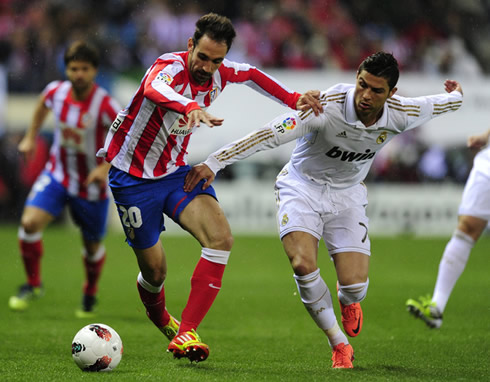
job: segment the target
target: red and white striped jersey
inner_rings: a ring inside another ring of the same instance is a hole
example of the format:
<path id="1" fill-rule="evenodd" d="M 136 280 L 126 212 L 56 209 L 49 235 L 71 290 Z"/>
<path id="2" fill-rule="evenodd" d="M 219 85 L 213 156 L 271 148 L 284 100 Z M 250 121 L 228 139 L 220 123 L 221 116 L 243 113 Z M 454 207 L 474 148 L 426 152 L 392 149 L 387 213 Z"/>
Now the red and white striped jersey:
<path id="1" fill-rule="evenodd" d="M 128 107 L 119 113 L 107 136 L 104 148 L 99 151 L 98 155 L 103 157 L 115 167 L 136 177 L 151 179 L 160 178 L 170 174 L 187 164 L 187 150 L 193 129 L 187 130 L 187 113 L 198 108 L 207 109 L 228 84 L 233 83 L 244 84 L 277 102 L 295 109 L 300 94 L 290 90 L 273 78 L 253 66 L 232 62 L 226 59 L 205 86 L 195 83 L 187 67 L 188 52 L 178 52 L 161 55 L 148 70 Z"/>
<path id="2" fill-rule="evenodd" d="M 46 107 L 52 110 L 55 122 L 54 139 L 50 151 L 50 156 L 45 168 L 52 173 L 55 179 L 67 189 L 69 194 L 75 196 L 92 201 L 107 199 L 108 186 L 92 183 L 87 187 L 83 185 L 89 173 L 102 161 L 96 155 L 97 149 L 102 146 L 108 129 L 120 109 L 119 105 L 108 93 L 105 89 L 95 85 L 87 99 L 83 101 L 74 100 L 71 93 L 72 85 L 70 81 L 53 81 L 47 85 L 42 94 Z"/>

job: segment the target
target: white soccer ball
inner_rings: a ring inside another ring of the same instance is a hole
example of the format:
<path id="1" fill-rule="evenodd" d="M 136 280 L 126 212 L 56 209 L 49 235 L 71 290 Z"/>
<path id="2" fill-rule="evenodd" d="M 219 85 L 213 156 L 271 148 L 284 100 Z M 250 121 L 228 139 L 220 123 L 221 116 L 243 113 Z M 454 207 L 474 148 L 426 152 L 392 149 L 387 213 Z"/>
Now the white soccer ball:
<path id="1" fill-rule="evenodd" d="M 84 371 L 110 371 L 117 367 L 122 357 L 123 349 L 123 345 L 120 337 L 116 331 L 107 325 L 99 323 L 84 326 L 74 337 L 72 343 L 72 356 L 76 364 Z"/>

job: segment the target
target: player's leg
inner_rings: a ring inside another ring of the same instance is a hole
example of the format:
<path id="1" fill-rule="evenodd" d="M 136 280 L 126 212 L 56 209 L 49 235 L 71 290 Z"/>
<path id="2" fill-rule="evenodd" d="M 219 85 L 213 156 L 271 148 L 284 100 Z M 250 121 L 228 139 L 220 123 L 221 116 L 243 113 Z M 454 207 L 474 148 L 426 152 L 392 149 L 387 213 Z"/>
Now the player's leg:
<path id="1" fill-rule="evenodd" d="M 137 286 L 141 301 L 146 309 L 147 316 L 160 331 L 170 340 L 174 338 L 181 323 L 167 312 L 165 301 L 165 292 L 164 283 L 167 271 L 166 255 L 159 239 L 154 245 L 148 248 L 141 249 L 133 247 L 133 251 L 136 254 L 140 272 L 137 279 Z"/>
<path id="2" fill-rule="evenodd" d="M 212 305 L 221 287 L 223 274 L 229 257 L 233 242 L 230 226 L 221 208 L 215 198 L 209 195 L 198 195 L 184 208 L 179 217 L 179 221 L 182 227 L 194 236 L 198 240 L 202 247 L 201 255 L 191 278 L 191 290 L 188 301 L 182 315 L 182 321 L 179 333 L 189 331 L 198 327 Z"/>
<path id="3" fill-rule="evenodd" d="M 360 303 L 366 297 L 369 282 L 368 277 L 369 261 L 370 257 L 364 253 L 354 252 L 340 252 L 332 255 L 335 264 L 338 280 L 337 289 L 338 287 L 338 297 L 342 314 L 342 322 L 345 332 L 352 337 L 357 336 L 362 331 L 363 318 L 363 314 Z"/>
<path id="4" fill-rule="evenodd" d="M 368 287 L 368 276 L 370 252 L 370 242 L 368 234 L 368 219 L 366 215 L 367 197 L 367 189 L 362 183 L 346 190 L 335 191 L 329 190 L 328 197 L 331 201 L 335 212 L 324 217 L 325 226 L 323 237 L 330 255 L 334 262 L 338 279 L 337 292 L 342 314 L 342 322 L 344 330 L 351 337 L 357 336 L 361 331 L 363 323 L 363 314 L 360 303 L 365 298 Z"/>
<path id="5" fill-rule="evenodd" d="M 406 302 L 407 310 L 416 317 L 422 319 L 430 328 L 439 328 L 442 324 L 442 316 L 449 298 L 456 283 L 463 271 L 469 258 L 472 248 L 486 227 L 490 218 L 490 183 L 486 174 L 474 167 L 471 172 L 466 183 L 459 208 L 458 226 L 445 248 L 439 266 L 438 274 L 433 296 L 420 297 L 418 300 L 410 299 Z"/>
<path id="6" fill-rule="evenodd" d="M 334 348 L 340 344 L 348 345 L 348 340 L 338 325 L 333 306 L 331 294 L 328 287 L 320 274 L 317 264 L 318 238 L 308 233 L 299 231 L 294 231 L 285 235 L 282 239 L 284 249 L 288 257 L 294 272 L 294 278 L 302 301 L 306 309 L 319 328 L 323 330 L 327 336 L 331 347 Z"/>
<path id="7" fill-rule="evenodd" d="M 98 284 L 106 258 L 106 252 L 105 247 L 102 242 L 106 232 L 108 209 L 109 203 L 107 199 L 96 201 L 90 201 L 75 197 L 69 197 L 68 202 L 72 218 L 76 225 L 80 228 L 81 232 L 83 248 L 82 249 L 82 260 L 85 273 L 85 280 L 82 291 L 82 295 L 81 308 L 76 311 L 76 315 L 81 318 L 88 318 L 94 316 L 94 308 L 97 301 L 96 296 L 98 288 Z"/>
<path id="8" fill-rule="evenodd" d="M 183 188 L 185 177 L 190 167 L 182 169 L 181 173 L 174 177 L 175 188 L 165 203 L 164 212 L 173 219 L 183 228 L 194 236 L 202 246 L 201 255 L 191 278 L 191 289 L 188 300 L 182 314 L 182 320 L 178 334 L 171 342 L 168 349 L 177 358 L 186 357 L 193 361 L 199 362 L 205 360 L 209 354 L 209 347 L 203 343 L 195 331 L 211 307 L 220 289 L 223 275 L 231 250 L 233 240 L 228 222 L 216 199 L 216 194 L 212 187 L 202 190 L 203 180 L 190 192 L 184 192 Z"/>
<path id="9" fill-rule="evenodd" d="M 88 318 L 94 316 L 94 310 L 97 300 L 98 283 L 106 260 L 106 252 L 105 247 L 101 241 L 94 241 L 83 238 L 82 260 L 85 273 L 85 281 L 83 286 L 81 308 L 75 312 L 79 318 Z"/>
<path id="10" fill-rule="evenodd" d="M 25 310 L 28 306 L 31 299 L 42 296 L 41 260 L 43 255 L 42 233 L 47 225 L 55 219 L 61 212 L 64 206 L 65 200 L 65 189 L 53 179 L 47 172 L 43 172 L 37 179 L 32 188 L 26 201 L 24 209 L 21 218 L 21 222 L 18 233 L 20 252 L 22 258 L 27 279 L 26 283 L 20 286 L 18 294 L 9 298 L 9 305 L 12 310 Z"/>
<path id="11" fill-rule="evenodd" d="M 321 276 L 317 264 L 318 245 L 324 226 L 321 216 L 318 212 L 322 209 L 318 204 L 321 200 L 322 187 L 311 188 L 285 169 L 279 174 L 276 187 L 277 217 L 281 240 L 294 272 L 294 278 L 302 301 L 306 309 L 316 324 L 327 336 L 332 352 L 333 368 L 352 368 L 353 350 L 347 338 L 338 325 L 333 306 L 331 294 L 327 285 Z"/>
<path id="12" fill-rule="evenodd" d="M 472 248 L 486 227 L 488 222 L 483 219 L 471 216 L 464 215 L 459 217 L 458 226 L 445 248 L 440 264 L 432 300 L 442 315 L 452 291 L 457 281 L 463 272 L 469 258 Z"/>
<path id="13" fill-rule="evenodd" d="M 126 174 L 112 167 L 109 173 L 109 179 L 125 177 L 135 183 L 127 187 L 116 187 L 110 183 L 114 200 L 116 204 L 122 226 L 126 235 L 126 240 L 135 253 L 140 271 L 137 278 L 137 287 L 141 301 L 145 307 L 147 316 L 162 333 L 169 339 L 173 338 L 178 328 L 178 321 L 171 317 L 166 308 L 164 283 L 167 270 L 165 253 L 159 239 L 161 232 L 165 229 L 162 211 L 164 202 L 167 195 L 166 184 L 164 180 L 152 182 L 138 181 Z"/>
<path id="14" fill-rule="evenodd" d="M 443 314 L 447 303 L 457 281 L 463 272 L 469 258 L 472 249 L 476 242 L 487 225 L 487 221 L 482 219 L 471 216 L 464 215 L 458 217 L 458 226 L 446 246 L 439 264 L 437 277 L 433 295 L 422 296 L 417 299 L 411 299 L 407 300 L 406 305 L 408 311 L 417 318 L 421 319 L 431 328 L 439 328 L 442 326 Z"/>

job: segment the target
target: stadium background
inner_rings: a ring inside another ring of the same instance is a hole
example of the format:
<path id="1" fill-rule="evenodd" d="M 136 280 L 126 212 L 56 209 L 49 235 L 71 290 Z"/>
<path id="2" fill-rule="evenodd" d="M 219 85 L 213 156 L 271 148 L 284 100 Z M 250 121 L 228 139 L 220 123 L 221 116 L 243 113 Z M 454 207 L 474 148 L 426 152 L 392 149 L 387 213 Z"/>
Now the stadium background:
<path id="1" fill-rule="evenodd" d="M 381 49 L 394 53 L 402 67 L 399 94 L 411 96 L 441 92 L 444 78 L 454 78 L 462 83 L 466 100 L 461 110 L 397 138 L 378 156 L 369 176 L 371 232 L 383 234 L 412 233 L 430 235 L 449 235 L 454 226 L 462 187 L 471 167 L 473 153 L 464 148 L 467 134 L 480 132 L 490 127 L 490 112 L 487 106 L 490 80 L 490 0 L 409 1 L 402 4 L 389 1 L 319 0 L 223 1 L 108 0 L 104 1 L 2 0 L 0 4 L 0 123 L 0 223 L 16 223 L 27 193 L 46 157 L 51 137 L 52 124 L 49 120 L 41 134 L 36 162 L 23 163 L 16 150 L 16 144 L 29 124 L 37 95 L 49 81 L 61 78 L 63 74 L 62 54 L 67 44 L 78 38 L 88 39 L 100 49 L 102 61 L 98 81 L 124 105 L 128 102 L 144 71 L 160 53 L 183 49 L 198 17 L 209 10 L 224 14 L 233 20 L 238 35 L 228 57 L 233 60 L 247 62 L 266 70 L 292 89 L 303 91 L 313 88 L 323 89 L 337 82 L 353 82 L 357 66 L 366 55 Z M 275 233 L 275 209 L 272 188 L 275 175 L 287 160 L 293 145 L 288 145 L 235 164 L 222 173 L 215 184 L 222 204 L 235 233 Z M 219 98 L 209 111 L 225 119 L 225 126 L 209 131 L 205 126 L 196 133 L 189 151 L 191 164 L 201 161 L 214 149 L 260 126 L 285 109 L 245 87 L 228 87 L 225 96 Z M 112 216 L 112 228 L 120 229 L 116 219 Z M 170 223 L 168 232 L 179 232 Z"/>

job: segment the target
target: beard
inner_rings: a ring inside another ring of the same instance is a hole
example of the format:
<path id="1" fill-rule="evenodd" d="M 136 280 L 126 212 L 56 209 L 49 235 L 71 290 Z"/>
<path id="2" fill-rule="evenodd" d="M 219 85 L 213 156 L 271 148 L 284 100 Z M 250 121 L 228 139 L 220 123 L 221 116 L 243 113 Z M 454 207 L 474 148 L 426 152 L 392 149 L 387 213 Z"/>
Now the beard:
<path id="1" fill-rule="evenodd" d="M 210 74 L 204 71 L 200 70 L 197 70 L 192 72 L 192 76 L 195 81 L 201 85 L 205 84 L 207 82 L 212 78 L 212 74 Z"/>
<path id="2" fill-rule="evenodd" d="M 81 80 L 76 81 L 72 82 L 72 86 L 73 90 L 76 94 L 81 94 L 85 93 L 88 89 L 90 89 L 91 84 L 92 83 Z"/>

